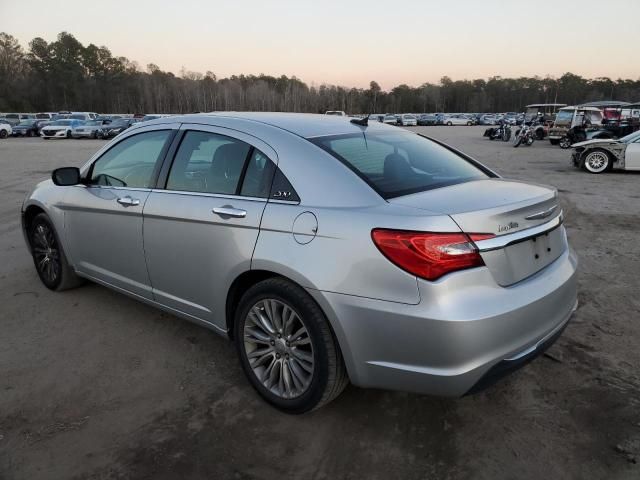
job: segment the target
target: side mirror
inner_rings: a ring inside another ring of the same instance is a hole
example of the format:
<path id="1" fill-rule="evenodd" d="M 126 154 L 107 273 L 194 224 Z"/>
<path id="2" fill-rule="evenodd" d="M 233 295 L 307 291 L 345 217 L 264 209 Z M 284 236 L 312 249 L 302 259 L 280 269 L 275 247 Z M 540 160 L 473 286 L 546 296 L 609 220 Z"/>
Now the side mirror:
<path id="1" fill-rule="evenodd" d="M 81 183 L 80 170 L 76 167 L 65 167 L 56 169 L 52 173 L 52 180 L 55 185 L 62 186 L 69 186 L 76 185 Z"/>

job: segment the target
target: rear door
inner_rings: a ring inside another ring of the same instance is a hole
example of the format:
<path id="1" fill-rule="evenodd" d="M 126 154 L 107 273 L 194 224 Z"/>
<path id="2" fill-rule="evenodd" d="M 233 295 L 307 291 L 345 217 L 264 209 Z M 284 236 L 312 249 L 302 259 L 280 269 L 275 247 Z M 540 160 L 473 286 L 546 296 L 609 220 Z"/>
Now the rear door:
<path id="1" fill-rule="evenodd" d="M 241 273 L 250 269 L 252 255 L 257 239 L 262 215 L 266 204 L 277 159 L 275 151 L 256 138 L 233 130 L 209 126 L 184 124 L 176 142 L 174 160 L 165 164 L 158 187 L 151 192 L 144 209 L 144 241 L 147 264 L 156 301 L 185 314 L 206 321 L 224 329 L 226 295 L 232 281 Z"/>

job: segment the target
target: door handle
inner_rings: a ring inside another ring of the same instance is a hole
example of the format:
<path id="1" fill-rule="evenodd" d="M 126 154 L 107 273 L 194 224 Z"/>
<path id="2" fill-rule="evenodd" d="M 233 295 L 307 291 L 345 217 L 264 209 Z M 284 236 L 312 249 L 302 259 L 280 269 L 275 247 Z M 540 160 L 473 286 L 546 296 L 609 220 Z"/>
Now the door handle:
<path id="1" fill-rule="evenodd" d="M 129 196 L 124 196 L 126 197 L 121 197 L 117 199 L 117 202 L 122 205 L 126 207 L 139 205 L 140 203 L 139 199 L 133 199 L 133 198 Z"/>
<path id="2" fill-rule="evenodd" d="M 212 212 L 224 218 L 225 217 L 244 218 L 247 214 L 246 210 L 241 209 L 237 209 L 231 206 L 223 206 L 219 207 L 213 208 Z"/>

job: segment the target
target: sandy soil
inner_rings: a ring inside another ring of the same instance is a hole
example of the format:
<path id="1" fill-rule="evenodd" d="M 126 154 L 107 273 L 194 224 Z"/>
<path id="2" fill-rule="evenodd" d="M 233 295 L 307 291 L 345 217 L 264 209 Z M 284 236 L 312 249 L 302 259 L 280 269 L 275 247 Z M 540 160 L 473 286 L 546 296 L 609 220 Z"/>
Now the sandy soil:
<path id="1" fill-rule="evenodd" d="M 545 355 L 482 394 L 453 400 L 349 387 L 340 398 L 319 412 L 297 417 L 283 415 L 262 402 L 245 381 L 231 343 L 213 333 L 93 284 L 63 293 L 51 293 L 40 284 L 23 242 L 19 224 L 19 208 L 27 189 L 57 166 L 82 164 L 104 142 L 87 140 L 43 141 L 39 139 L 8 139 L 0 142 L 0 479 L 81 479 L 268 478 L 361 479 L 418 478 L 483 479 L 510 478 L 640 479 L 640 175 L 628 173 L 590 175 L 568 166 L 569 153 L 544 142 L 521 148 L 481 138 L 483 127 L 419 127 L 420 131 L 446 141 L 486 163 L 504 176 L 554 185 L 560 189 L 570 240 L 580 259 L 580 308 L 562 337 Z"/>

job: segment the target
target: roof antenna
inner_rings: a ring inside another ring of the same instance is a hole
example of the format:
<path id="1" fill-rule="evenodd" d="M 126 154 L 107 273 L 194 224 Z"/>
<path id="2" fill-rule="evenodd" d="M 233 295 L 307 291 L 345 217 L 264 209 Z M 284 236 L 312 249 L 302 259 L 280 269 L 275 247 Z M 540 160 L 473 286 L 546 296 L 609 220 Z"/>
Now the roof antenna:
<path id="1" fill-rule="evenodd" d="M 366 115 L 362 118 L 354 118 L 350 120 L 351 123 L 366 127 L 368 126 L 368 115 Z"/>
<path id="2" fill-rule="evenodd" d="M 350 120 L 351 123 L 366 127 L 368 126 L 368 119 L 371 114 L 373 114 L 372 109 L 372 105 L 370 105 L 370 113 L 365 115 L 363 118 L 354 118 Z"/>

